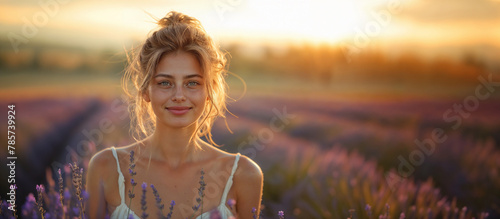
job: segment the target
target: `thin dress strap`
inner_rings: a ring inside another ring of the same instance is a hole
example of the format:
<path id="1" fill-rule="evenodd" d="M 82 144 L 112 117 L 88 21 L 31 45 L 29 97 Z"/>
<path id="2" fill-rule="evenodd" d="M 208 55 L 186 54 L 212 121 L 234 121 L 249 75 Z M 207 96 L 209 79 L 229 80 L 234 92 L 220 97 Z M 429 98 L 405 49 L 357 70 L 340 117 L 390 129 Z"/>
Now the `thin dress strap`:
<path id="1" fill-rule="evenodd" d="M 239 159 L 241 154 L 239 153 L 237 153 L 233 166 L 232 171 L 230 177 L 229 177 L 224 190 L 221 200 L 221 205 L 225 205 L 228 193 L 232 185 L 233 181 L 233 176 L 237 168 Z"/>
<path id="2" fill-rule="evenodd" d="M 121 203 L 125 203 L 124 196 L 125 195 L 124 192 L 124 177 L 121 171 L 117 154 L 115 147 L 111 147 L 112 153 L 113 151 L 113 156 L 115 157 L 117 164 L 117 170 L 119 175 L 118 179 L 119 193 L 121 199 Z"/>

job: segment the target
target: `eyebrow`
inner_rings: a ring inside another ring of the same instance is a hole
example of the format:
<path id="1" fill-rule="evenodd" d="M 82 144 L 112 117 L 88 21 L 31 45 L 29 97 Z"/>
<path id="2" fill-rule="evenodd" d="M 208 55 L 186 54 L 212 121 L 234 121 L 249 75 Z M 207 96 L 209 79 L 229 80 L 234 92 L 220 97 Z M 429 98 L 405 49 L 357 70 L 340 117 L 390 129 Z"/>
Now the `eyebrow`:
<path id="1" fill-rule="evenodd" d="M 194 78 L 196 77 L 203 78 L 203 76 L 199 74 L 190 74 L 192 75 L 188 75 L 184 76 L 184 79 Z M 160 77 L 173 78 L 171 79 L 175 78 L 173 76 L 168 74 L 163 74 L 162 73 L 155 75 L 154 78 Z"/>

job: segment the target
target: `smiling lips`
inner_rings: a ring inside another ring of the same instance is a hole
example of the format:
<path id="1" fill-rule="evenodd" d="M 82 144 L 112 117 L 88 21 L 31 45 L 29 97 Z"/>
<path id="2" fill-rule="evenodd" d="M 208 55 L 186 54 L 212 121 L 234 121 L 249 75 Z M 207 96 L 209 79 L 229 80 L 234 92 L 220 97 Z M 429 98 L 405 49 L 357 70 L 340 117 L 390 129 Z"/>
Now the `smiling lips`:
<path id="1" fill-rule="evenodd" d="M 175 106 L 171 107 L 167 107 L 166 109 L 170 112 L 175 115 L 182 115 L 186 113 L 191 109 L 193 108 L 191 107 Z"/>

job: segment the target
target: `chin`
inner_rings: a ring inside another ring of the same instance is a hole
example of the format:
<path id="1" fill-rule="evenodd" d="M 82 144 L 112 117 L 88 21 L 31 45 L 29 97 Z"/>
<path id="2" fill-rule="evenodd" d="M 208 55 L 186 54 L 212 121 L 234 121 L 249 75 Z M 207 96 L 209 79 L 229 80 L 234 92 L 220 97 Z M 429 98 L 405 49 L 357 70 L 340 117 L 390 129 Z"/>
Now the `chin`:
<path id="1" fill-rule="evenodd" d="M 175 119 L 168 119 L 168 121 L 165 121 L 164 124 L 165 126 L 175 128 L 185 128 L 196 124 L 195 121 L 197 120 L 190 121 Z"/>

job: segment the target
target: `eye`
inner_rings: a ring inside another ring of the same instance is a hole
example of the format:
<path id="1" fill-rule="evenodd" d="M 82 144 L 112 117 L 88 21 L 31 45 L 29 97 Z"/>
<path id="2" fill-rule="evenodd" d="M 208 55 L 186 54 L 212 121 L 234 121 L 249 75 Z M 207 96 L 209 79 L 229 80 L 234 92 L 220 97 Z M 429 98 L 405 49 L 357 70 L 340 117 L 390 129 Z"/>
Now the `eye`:
<path id="1" fill-rule="evenodd" d="M 196 81 L 190 81 L 185 85 L 188 87 L 195 87 L 199 85 L 200 85 L 200 83 Z"/>
<path id="2" fill-rule="evenodd" d="M 163 87 L 171 87 L 172 85 L 173 84 L 169 81 L 162 81 L 157 84 Z"/>

